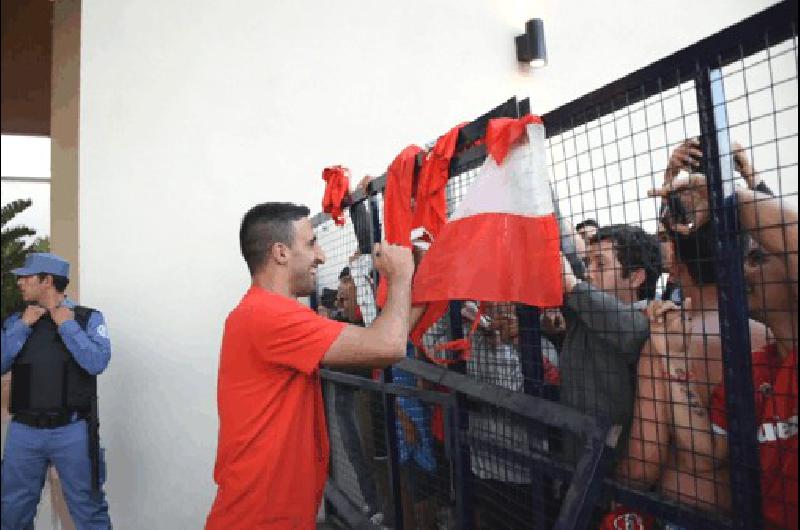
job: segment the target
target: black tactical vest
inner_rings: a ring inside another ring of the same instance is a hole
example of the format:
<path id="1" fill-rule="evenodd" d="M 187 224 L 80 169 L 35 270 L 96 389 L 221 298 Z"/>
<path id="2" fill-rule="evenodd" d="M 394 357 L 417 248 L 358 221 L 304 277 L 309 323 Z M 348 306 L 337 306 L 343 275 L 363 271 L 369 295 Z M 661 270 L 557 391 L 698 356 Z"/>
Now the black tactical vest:
<path id="1" fill-rule="evenodd" d="M 75 360 L 58 333 L 57 326 L 48 313 L 42 316 L 32 327 L 32 332 L 13 363 L 12 370 L 10 412 L 44 412 L 89 411 L 93 400 L 96 396 L 96 376 L 89 374 Z M 86 330 L 93 309 L 76 305 L 74 309 L 75 319 L 82 329 Z"/>

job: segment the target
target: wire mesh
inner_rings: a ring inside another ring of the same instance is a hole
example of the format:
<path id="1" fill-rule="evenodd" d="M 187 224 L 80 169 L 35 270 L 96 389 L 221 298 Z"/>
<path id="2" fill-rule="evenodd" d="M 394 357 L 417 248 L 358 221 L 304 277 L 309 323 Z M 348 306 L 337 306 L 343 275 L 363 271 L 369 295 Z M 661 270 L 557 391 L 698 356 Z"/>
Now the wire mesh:
<path id="1" fill-rule="evenodd" d="M 610 476 L 603 477 L 606 493 L 593 511 L 590 527 L 621 528 L 631 522 L 649 527 L 745 527 L 761 520 L 767 528 L 797 528 L 797 62 L 797 35 L 793 26 L 791 38 L 776 39 L 764 28 L 763 43 L 755 54 L 751 44 L 713 56 L 663 69 L 657 78 L 647 78 L 573 114 L 545 116 L 548 162 L 553 195 L 566 233 L 576 244 L 578 260 L 565 267 L 563 308 L 527 308 L 513 304 L 461 300 L 422 337 L 429 358 L 490 387 L 550 399 L 623 427 Z M 399 397 L 395 403 L 398 420 L 388 434 L 360 425 L 361 437 L 397 436 L 403 519 L 405 528 L 453 528 L 458 520 L 477 528 L 549 528 L 555 523 L 584 441 L 473 397 L 450 409 L 416 398 Z M 333 285 L 357 247 L 351 224 L 339 229 L 326 222 L 317 231 L 329 259 L 319 272 L 320 288 Z M 359 475 L 343 448 L 341 417 L 328 411 L 332 437 L 332 477 L 350 491 L 355 504 L 369 504 Z M 448 216 L 452 214 L 480 170 L 470 170 L 450 177 L 446 195 Z M 458 336 L 470 339 L 471 357 L 460 361 L 455 352 L 435 347 Z M 378 424 L 386 411 L 375 405 L 356 422 Z M 398 371 L 394 381 L 412 388 L 432 388 Z M 468 491 L 469 507 L 459 507 L 456 499 L 458 490 Z M 342 385 L 329 382 L 328 401 L 334 400 Z M 375 463 L 375 475 L 386 476 L 386 463 Z M 377 194 L 378 216 L 383 223 L 383 195 Z M 381 493 L 382 504 L 399 501 Z"/>

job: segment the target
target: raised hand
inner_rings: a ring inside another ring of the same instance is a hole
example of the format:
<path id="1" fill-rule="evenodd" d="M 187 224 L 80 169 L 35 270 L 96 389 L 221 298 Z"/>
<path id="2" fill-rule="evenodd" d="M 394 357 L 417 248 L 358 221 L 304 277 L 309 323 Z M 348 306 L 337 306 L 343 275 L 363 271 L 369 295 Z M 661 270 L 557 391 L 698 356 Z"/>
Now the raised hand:
<path id="1" fill-rule="evenodd" d="M 44 308 L 38 305 L 33 304 L 27 306 L 21 316 L 21 320 L 30 327 L 34 325 L 41 317 L 47 313 L 47 309 Z"/>

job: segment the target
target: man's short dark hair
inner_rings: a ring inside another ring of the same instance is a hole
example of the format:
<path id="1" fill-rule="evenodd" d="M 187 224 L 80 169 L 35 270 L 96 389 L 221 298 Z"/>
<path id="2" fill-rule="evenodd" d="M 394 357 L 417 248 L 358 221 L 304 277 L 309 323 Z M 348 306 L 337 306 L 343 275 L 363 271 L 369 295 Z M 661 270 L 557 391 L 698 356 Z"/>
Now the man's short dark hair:
<path id="1" fill-rule="evenodd" d="M 591 239 L 590 243 L 595 243 L 605 240 L 612 241 L 616 257 L 622 267 L 623 277 L 627 278 L 635 269 L 643 269 L 645 273 L 645 282 L 638 288 L 637 295 L 640 300 L 654 298 L 657 282 L 662 273 L 662 262 L 659 242 L 655 235 L 649 234 L 637 226 L 622 224 L 601 227 Z"/>
<path id="2" fill-rule="evenodd" d="M 676 195 L 663 202 L 660 209 L 659 218 L 669 238 L 674 244 L 677 259 L 686 266 L 689 275 L 696 285 L 700 286 L 717 284 L 717 279 L 715 257 L 715 243 L 716 239 L 712 223 L 706 223 L 687 235 L 680 234 L 672 229 L 673 222 L 679 222 L 684 223 L 688 221 L 687 213 L 678 196 Z"/>
<path id="3" fill-rule="evenodd" d="M 715 248 L 716 240 L 711 222 L 707 223 L 688 235 L 682 235 L 670 230 L 668 232 L 674 242 L 677 259 L 686 266 L 689 275 L 697 286 L 712 285 L 717 283 Z"/>
<path id="4" fill-rule="evenodd" d="M 599 225 L 598 224 L 595 220 L 591 219 L 586 219 L 576 225 L 575 230 L 579 231 L 584 228 L 589 227 L 593 227 L 597 229 L 599 229 Z"/>
<path id="5" fill-rule="evenodd" d="M 338 279 L 340 280 L 348 278 L 351 278 L 351 272 L 349 267 L 344 267 L 340 272 Z"/>
<path id="6" fill-rule="evenodd" d="M 52 279 L 53 285 L 58 293 L 64 293 L 69 283 L 69 279 L 65 276 L 55 275 L 44 273 L 37 273 L 36 275 L 40 281 L 44 281 L 49 275 Z"/>
<path id="7" fill-rule="evenodd" d="M 309 216 L 310 210 L 305 206 L 286 203 L 269 202 L 257 205 L 250 209 L 245 215 L 242 221 L 239 235 L 241 252 L 252 276 L 265 265 L 268 253 L 276 243 L 281 243 L 291 246 L 295 238 L 293 222 Z"/>

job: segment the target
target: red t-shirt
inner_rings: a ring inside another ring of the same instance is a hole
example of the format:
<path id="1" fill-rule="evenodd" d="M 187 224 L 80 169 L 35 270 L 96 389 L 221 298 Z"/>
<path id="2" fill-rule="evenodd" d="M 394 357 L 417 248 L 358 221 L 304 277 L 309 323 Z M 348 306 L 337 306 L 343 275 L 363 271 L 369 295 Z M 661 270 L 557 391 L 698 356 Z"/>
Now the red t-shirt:
<path id="1" fill-rule="evenodd" d="M 798 399 L 797 351 L 782 360 L 774 344 L 753 353 L 752 362 L 757 417 L 759 427 L 757 435 L 760 449 L 761 487 L 763 514 L 766 528 L 798 529 Z M 712 391 L 712 421 L 716 432 L 723 433 L 727 430 L 727 419 L 725 415 L 725 399 L 724 388 L 720 385 Z"/>
<path id="2" fill-rule="evenodd" d="M 222 342 L 218 382 L 218 406 L 220 425 L 214 477 L 219 489 L 206 523 L 206 529 L 313 529 L 327 476 L 329 448 L 318 370 L 319 362 L 346 325 L 322 317 L 293 299 L 253 286 L 227 318 Z"/>

